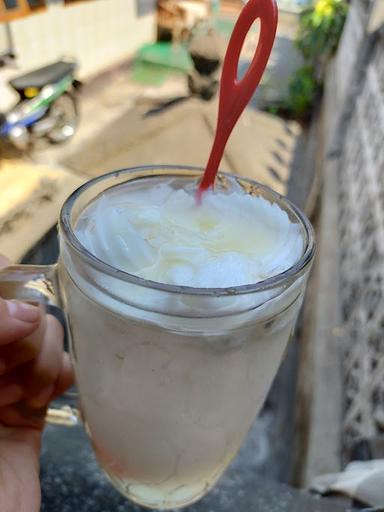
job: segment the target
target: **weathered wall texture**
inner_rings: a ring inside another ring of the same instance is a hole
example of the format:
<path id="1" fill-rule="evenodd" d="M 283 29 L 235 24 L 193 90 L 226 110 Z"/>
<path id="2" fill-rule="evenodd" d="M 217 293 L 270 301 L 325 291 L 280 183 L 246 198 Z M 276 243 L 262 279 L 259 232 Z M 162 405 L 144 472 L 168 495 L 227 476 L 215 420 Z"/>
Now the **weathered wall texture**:
<path id="1" fill-rule="evenodd" d="M 140 45 L 153 39 L 155 35 L 155 12 L 142 16 L 138 16 L 136 10 L 136 2 L 132 0 L 99 0 L 97 1 L 76 3 L 66 6 L 60 3 L 50 5 L 46 10 L 10 23 L 11 30 L 15 51 L 18 57 L 17 63 L 21 70 L 32 69 L 58 59 L 63 55 L 72 56 L 79 60 L 81 76 L 87 76 L 98 72 L 104 68 L 132 55 Z"/>
<path id="2" fill-rule="evenodd" d="M 369 31 L 373 16 L 378 16 L 379 10 L 361 9 L 363 2 L 354 1 L 337 62 L 339 91 L 345 99 L 339 126 L 338 168 L 339 183 L 340 291 L 344 337 L 342 351 L 342 366 L 344 390 L 343 437 L 342 442 L 346 456 L 357 439 L 374 437 L 384 432 L 384 149 L 384 33 L 378 27 L 377 19 L 374 33 Z M 356 56 L 351 66 L 351 55 Z"/>
<path id="3" fill-rule="evenodd" d="M 340 198 L 341 290 L 344 322 L 347 333 L 343 365 L 344 371 L 346 399 L 345 433 L 348 441 L 360 436 L 369 437 L 384 429 L 384 218 L 384 38 L 376 44 L 361 85 L 361 89 L 356 98 L 347 129 L 340 159 Z"/>
<path id="4" fill-rule="evenodd" d="M 16 68 L 10 67 L 0 69 L 0 111 L 6 111 L 18 97 L 6 84 L 10 78 L 53 62 L 64 57 L 76 59 L 79 64 L 78 76 L 82 79 L 95 75 L 124 60 L 132 57 L 141 44 L 154 41 L 156 28 L 156 9 L 142 14 L 137 12 L 135 0 L 96 0 L 88 2 L 80 2 L 66 5 L 61 1 L 48 4 L 46 10 L 9 22 L 11 44 L 16 55 Z M 0 51 L 6 49 L 8 44 L 5 40 L 5 30 L 1 31 Z"/>
<path id="5" fill-rule="evenodd" d="M 383 0 L 353 0 L 337 54 L 328 70 L 322 111 L 320 118 L 320 137 L 317 141 L 316 166 L 323 182 L 317 234 L 319 247 L 314 270 L 315 290 L 309 313 L 309 369 L 305 375 L 310 384 L 308 424 L 308 441 L 303 481 L 307 485 L 319 474 L 337 472 L 355 453 L 360 440 L 376 437 L 382 433 L 384 425 L 384 147 L 384 59 L 383 10 L 377 8 Z"/>

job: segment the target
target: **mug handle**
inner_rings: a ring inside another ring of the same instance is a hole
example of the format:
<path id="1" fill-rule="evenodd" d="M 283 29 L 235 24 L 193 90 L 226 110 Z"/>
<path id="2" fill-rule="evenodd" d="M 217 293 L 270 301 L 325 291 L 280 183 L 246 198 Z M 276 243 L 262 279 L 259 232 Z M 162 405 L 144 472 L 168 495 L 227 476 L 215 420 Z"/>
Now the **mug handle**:
<path id="1" fill-rule="evenodd" d="M 62 310 L 60 287 L 57 272 L 57 264 L 51 265 L 13 265 L 0 269 L 0 297 L 4 299 L 14 299 L 29 303 L 38 304 L 46 311 L 54 314 L 57 310 Z M 71 426 L 79 425 L 80 419 L 79 412 L 74 408 L 68 405 L 58 408 L 48 408 L 46 416 L 46 422 L 49 423 Z M 68 330 L 64 323 L 63 327 L 67 335 Z M 63 325 L 62 315 L 59 320 Z"/>

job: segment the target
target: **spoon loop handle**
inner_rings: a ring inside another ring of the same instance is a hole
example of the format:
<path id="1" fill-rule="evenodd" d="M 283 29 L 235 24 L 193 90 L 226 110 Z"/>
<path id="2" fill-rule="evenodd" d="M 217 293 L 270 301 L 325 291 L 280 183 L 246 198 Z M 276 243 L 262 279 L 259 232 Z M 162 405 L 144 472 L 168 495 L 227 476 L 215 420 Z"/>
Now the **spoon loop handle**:
<path id="1" fill-rule="evenodd" d="M 205 172 L 199 186 L 198 196 L 205 190 L 213 186 L 216 174 L 229 136 L 240 115 L 250 100 L 261 79 L 269 58 L 273 45 L 276 33 L 278 17 L 278 10 L 275 0 L 248 0 L 242 10 L 233 30 L 228 46 L 224 60 L 221 78 L 218 117 L 215 137 L 211 152 Z M 255 54 L 242 80 L 237 79 L 239 59 L 245 38 L 256 18 L 260 20 L 260 34 Z"/>

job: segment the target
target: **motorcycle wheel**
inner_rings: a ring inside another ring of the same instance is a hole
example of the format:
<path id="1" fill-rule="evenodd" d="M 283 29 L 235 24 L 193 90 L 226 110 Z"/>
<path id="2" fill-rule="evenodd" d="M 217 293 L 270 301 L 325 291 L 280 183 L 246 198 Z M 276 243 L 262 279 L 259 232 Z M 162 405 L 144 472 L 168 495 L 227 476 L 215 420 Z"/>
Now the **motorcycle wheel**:
<path id="1" fill-rule="evenodd" d="M 79 115 L 76 100 L 72 94 L 66 92 L 51 104 L 49 115 L 57 119 L 55 127 L 50 130 L 47 135 L 48 140 L 53 144 L 56 144 L 64 142 L 70 139 L 74 134 L 77 128 Z"/>

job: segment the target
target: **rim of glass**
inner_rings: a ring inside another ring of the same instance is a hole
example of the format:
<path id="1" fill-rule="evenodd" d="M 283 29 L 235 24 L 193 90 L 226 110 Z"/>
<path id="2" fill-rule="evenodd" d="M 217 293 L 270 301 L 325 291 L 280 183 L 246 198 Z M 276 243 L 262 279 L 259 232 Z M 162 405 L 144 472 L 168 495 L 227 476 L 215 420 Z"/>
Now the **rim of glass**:
<path id="1" fill-rule="evenodd" d="M 102 272 L 118 279 L 147 288 L 155 289 L 170 293 L 175 293 L 189 295 L 201 295 L 218 296 L 239 295 L 264 291 L 280 286 L 303 272 L 311 262 L 315 252 L 314 232 L 311 224 L 303 212 L 285 197 L 274 191 L 269 187 L 251 179 L 220 171 L 218 174 L 257 186 L 259 190 L 264 190 L 277 201 L 283 201 L 295 214 L 303 226 L 306 237 L 306 247 L 300 259 L 293 265 L 283 272 L 259 282 L 245 285 L 217 288 L 200 288 L 183 285 L 172 285 L 146 279 L 139 276 L 118 269 L 98 258 L 94 255 L 80 242 L 71 226 L 71 211 L 74 204 L 84 191 L 90 188 L 97 183 L 115 177 L 132 174 L 139 171 L 152 171 L 159 170 L 204 172 L 203 168 L 194 166 L 164 165 L 144 165 L 109 172 L 91 179 L 79 187 L 66 199 L 61 210 L 59 222 L 61 232 L 65 235 L 65 238 L 80 257 L 93 267 Z M 146 177 L 156 177 L 156 173 L 151 175 L 138 177 L 137 179 L 142 179 Z M 166 177 L 166 174 L 159 174 L 159 177 Z"/>

